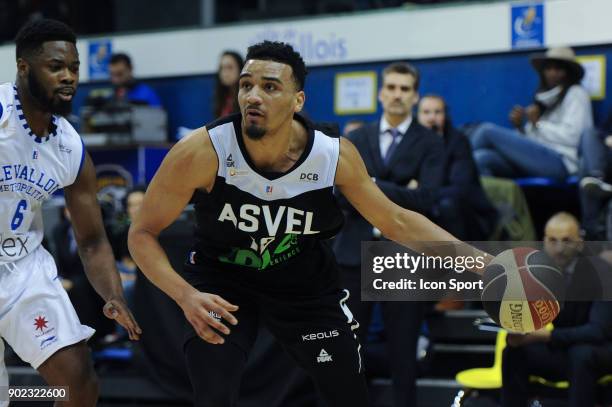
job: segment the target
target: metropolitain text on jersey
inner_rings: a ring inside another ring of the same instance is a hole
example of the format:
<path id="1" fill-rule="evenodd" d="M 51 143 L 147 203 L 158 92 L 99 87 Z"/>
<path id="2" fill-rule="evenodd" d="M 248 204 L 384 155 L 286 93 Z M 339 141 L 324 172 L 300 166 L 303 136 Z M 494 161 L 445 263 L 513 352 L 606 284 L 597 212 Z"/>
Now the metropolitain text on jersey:
<path id="1" fill-rule="evenodd" d="M 35 168 L 20 164 L 13 164 L 11 165 L 3 165 L 0 174 L 0 192 L 23 192 L 35 199 L 40 201 L 45 199 L 45 193 L 48 197 L 62 187 L 57 181 Z M 15 181 L 10 184 L 9 181 Z"/>

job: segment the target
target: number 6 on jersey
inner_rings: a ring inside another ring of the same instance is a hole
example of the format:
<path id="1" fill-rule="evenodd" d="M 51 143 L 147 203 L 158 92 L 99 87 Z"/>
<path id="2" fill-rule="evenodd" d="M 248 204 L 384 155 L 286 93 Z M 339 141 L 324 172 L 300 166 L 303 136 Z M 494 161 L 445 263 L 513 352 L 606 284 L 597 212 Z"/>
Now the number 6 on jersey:
<path id="1" fill-rule="evenodd" d="M 24 219 L 23 210 L 24 212 L 27 208 L 27 202 L 24 198 L 23 200 L 19 201 L 14 215 L 11 221 L 11 230 L 15 231 L 22 223 Z"/>

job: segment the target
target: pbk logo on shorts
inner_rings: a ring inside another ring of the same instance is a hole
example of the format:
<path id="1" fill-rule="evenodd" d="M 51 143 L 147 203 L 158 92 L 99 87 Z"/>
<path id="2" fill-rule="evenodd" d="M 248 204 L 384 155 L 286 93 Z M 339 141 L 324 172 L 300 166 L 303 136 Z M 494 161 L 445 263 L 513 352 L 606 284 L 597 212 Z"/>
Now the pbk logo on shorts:
<path id="1" fill-rule="evenodd" d="M 332 355 L 326 352 L 325 349 L 321 349 L 321 350 L 318 357 L 317 355 L 317 362 L 320 363 L 332 362 Z"/>
<path id="2" fill-rule="evenodd" d="M 300 180 L 303 181 L 310 181 L 315 182 L 319 180 L 319 174 L 315 173 L 301 173 L 300 176 Z"/>
<path id="3" fill-rule="evenodd" d="M 195 258 L 196 253 L 195 251 L 191 251 L 189 254 L 189 263 L 193 265 L 197 264 L 196 263 Z"/>

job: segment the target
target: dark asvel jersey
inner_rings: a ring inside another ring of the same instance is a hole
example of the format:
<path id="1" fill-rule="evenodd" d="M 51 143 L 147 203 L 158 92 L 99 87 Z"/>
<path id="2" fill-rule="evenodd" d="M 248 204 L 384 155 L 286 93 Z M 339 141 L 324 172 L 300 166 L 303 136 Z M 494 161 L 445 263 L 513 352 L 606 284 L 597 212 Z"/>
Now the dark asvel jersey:
<path id="1" fill-rule="evenodd" d="M 300 116 L 294 116 L 307 128 L 308 138 L 306 147 L 300 158 L 291 169 L 284 173 L 267 173 L 256 169 L 249 157 L 241 136 L 241 115 L 237 114 L 226 117 L 206 126 L 218 158 L 219 166 L 214 186 L 210 193 L 197 191 L 194 197 L 197 224 L 196 231 L 197 246 L 190 262 L 222 269 L 263 270 L 284 266 L 313 250 L 320 250 L 321 240 L 331 238 L 339 231 L 343 223 L 343 217 L 333 193 L 333 187 L 339 155 L 339 138 L 329 136 L 314 128 L 312 124 Z"/>

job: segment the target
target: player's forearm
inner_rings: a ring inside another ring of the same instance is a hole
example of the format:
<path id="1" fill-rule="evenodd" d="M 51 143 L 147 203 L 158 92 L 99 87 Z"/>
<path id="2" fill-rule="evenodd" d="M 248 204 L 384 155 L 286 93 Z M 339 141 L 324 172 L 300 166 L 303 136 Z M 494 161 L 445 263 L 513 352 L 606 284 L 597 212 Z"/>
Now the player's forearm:
<path id="1" fill-rule="evenodd" d="M 401 211 L 396 216 L 389 230 L 382 231 L 385 237 L 418 252 L 428 255 L 447 256 L 457 256 L 482 257 L 484 265 L 488 264 L 493 257 L 489 254 L 461 241 L 445 230 L 434 223 L 424 216 L 418 213 L 410 211 Z M 482 275 L 484 268 L 470 270 Z"/>
<path id="2" fill-rule="evenodd" d="M 128 247 L 133 259 L 146 277 L 155 285 L 180 305 L 184 297 L 195 289 L 182 278 L 172 267 L 165 252 L 158 242 L 157 237 L 146 231 L 132 227 L 129 232 L 128 239 Z"/>
<path id="3" fill-rule="evenodd" d="M 105 301 L 115 298 L 123 298 L 123 291 L 120 277 L 117 271 L 115 261 L 110 244 L 105 237 L 101 237 L 92 241 L 79 244 L 79 253 L 88 279 L 95 290 Z"/>

